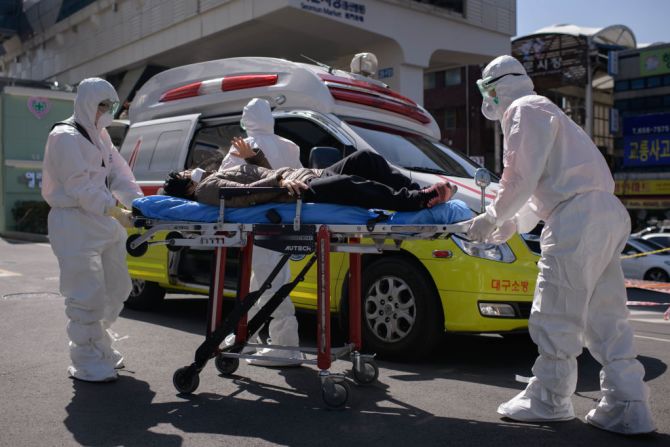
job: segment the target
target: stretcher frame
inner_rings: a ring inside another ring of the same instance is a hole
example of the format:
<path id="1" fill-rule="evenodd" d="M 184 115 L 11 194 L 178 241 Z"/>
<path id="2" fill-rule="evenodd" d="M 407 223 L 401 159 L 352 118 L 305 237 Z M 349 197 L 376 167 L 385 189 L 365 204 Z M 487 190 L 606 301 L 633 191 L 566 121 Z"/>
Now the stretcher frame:
<path id="1" fill-rule="evenodd" d="M 352 363 L 353 380 L 360 384 L 370 384 L 378 378 L 378 368 L 372 355 L 361 354 L 362 343 L 361 322 L 361 254 L 378 254 L 390 250 L 399 250 L 404 240 L 448 238 L 452 233 L 464 233 L 468 229 L 463 223 L 406 225 L 388 224 L 381 221 L 371 221 L 366 224 L 302 224 L 301 219 L 302 200 L 297 196 L 295 218 L 292 224 L 225 223 L 226 198 L 263 192 L 282 192 L 284 188 L 221 188 L 218 220 L 212 223 L 158 220 L 139 216 L 134 216 L 134 226 L 146 230 L 128 237 L 126 247 L 131 256 L 141 256 L 147 251 L 148 245 L 165 244 L 169 250 L 179 250 L 184 247 L 214 248 L 212 273 L 209 295 L 206 339 L 196 351 L 194 363 L 174 371 L 173 384 L 180 393 L 192 393 L 199 386 L 199 374 L 210 359 L 215 358 L 216 369 L 225 376 L 232 375 L 237 369 L 240 359 L 276 360 L 316 365 L 319 371 L 324 402 L 330 407 L 343 407 L 348 401 L 350 390 L 345 375 L 329 371 L 333 361 L 349 356 Z M 311 348 L 247 343 L 247 339 L 261 328 L 281 302 L 303 278 L 315 262 L 317 266 L 317 348 Z M 348 283 L 349 323 L 348 343 L 338 348 L 331 347 L 330 314 L 330 254 L 334 252 L 348 253 L 350 266 Z M 276 276 L 292 255 L 312 255 L 301 272 L 290 282 L 281 286 L 249 323 L 246 316 L 249 309 L 271 285 Z M 257 291 L 249 291 L 253 245 L 281 252 L 283 257 Z M 240 247 L 240 268 L 235 307 L 224 320 L 222 310 L 227 248 Z M 317 357 L 293 360 L 280 357 L 261 356 L 243 353 L 245 347 L 296 351 Z M 236 335 L 234 345 L 221 347 L 226 336 L 234 331 Z M 152 240 L 161 231 L 169 231 L 164 240 Z M 373 244 L 361 244 L 361 238 L 371 239 Z"/>

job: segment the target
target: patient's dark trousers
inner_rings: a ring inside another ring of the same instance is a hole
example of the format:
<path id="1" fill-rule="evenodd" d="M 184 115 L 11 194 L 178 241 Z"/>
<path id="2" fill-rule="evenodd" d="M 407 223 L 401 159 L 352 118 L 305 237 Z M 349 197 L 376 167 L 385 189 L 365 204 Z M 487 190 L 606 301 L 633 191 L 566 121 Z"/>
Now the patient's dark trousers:
<path id="1" fill-rule="evenodd" d="M 357 206 L 368 208 L 378 208 L 402 211 L 412 211 L 424 208 L 427 199 L 426 194 L 419 192 L 420 187 L 409 178 L 391 167 L 381 155 L 370 151 L 359 150 L 340 161 L 325 169 L 320 177 L 312 179 L 309 183 L 310 189 L 303 194 L 304 200 L 310 202 L 323 202 Z"/>

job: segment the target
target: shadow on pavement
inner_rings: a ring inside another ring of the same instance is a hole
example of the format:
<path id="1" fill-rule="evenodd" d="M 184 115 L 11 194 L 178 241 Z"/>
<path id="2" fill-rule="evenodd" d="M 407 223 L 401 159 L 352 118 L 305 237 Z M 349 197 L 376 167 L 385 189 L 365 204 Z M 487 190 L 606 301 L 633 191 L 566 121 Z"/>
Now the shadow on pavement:
<path id="1" fill-rule="evenodd" d="M 532 366 L 537 356 L 537 349 L 528 334 L 515 334 L 502 337 L 498 336 L 448 334 L 443 336 L 443 340 L 427 359 L 404 362 L 393 362 L 377 359 L 379 366 L 397 372 L 391 377 L 405 381 L 425 381 L 440 378 L 470 382 L 521 390 L 525 387 L 525 383 L 517 382 L 516 376 L 530 377 Z M 124 309 L 122 317 L 142 321 L 196 334 L 204 336 L 206 323 L 207 299 L 171 299 L 165 301 L 158 310 L 150 312 L 143 312 Z M 577 393 L 598 391 L 600 365 L 586 349 L 578 359 L 579 372 Z M 316 318 L 314 313 L 298 312 L 301 346 L 314 347 L 316 336 Z M 667 364 L 656 358 L 639 356 L 638 360 L 645 366 L 645 381 L 650 381 L 667 372 Z M 346 337 L 339 330 L 338 320 L 335 316 L 331 322 L 333 347 L 345 345 Z M 232 308 L 233 302 L 225 302 L 224 315 Z M 495 374 L 490 373 L 495 367 Z"/>
<path id="2" fill-rule="evenodd" d="M 239 389 L 229 395 L 201 394 L 177 398 L 174 402 L 154 403 L 155 393 L 146 382 L 125 375 L 113 384 L 91 384 L 73 381 L 74 398 L 66 408 L 67 416 L 64 422 L 76 441 L 82 445 L 143 447 L 152 446 L 174 447 L 184 445 L 184 440 L 180 434 L 158 433 L 151 429 L 161 424 L 161 432 L 178 430 L 191 435 L 189 445 L 207 435 L 248 438 L 237 445 L 256 445 L 259 440 L 287 446 L 394 445 L 532 445 L 537 443 L 546 446 L 623 444 L 635 439 L 650 445 L 670 445 L 670 435 L 659 434 L 628 438 L 600 431 L 578 420 L 552 424 L 520 424 L 501 421 L 488 423 L 445 417 L 438 417 L 393 398 L 382 383 L 359 390 L 355 388 L 350 408 L 343 411 L 329 411 L 315 405 L 314 395 L 319 393 L 318 381 L 313 380 L 314 370 L 298 368 L 279 372 L 285 377 L 287 387 L 270 385 L 233 377 Z M 221 440 L 212 439 L 207 445 L 220 445 Z"/>

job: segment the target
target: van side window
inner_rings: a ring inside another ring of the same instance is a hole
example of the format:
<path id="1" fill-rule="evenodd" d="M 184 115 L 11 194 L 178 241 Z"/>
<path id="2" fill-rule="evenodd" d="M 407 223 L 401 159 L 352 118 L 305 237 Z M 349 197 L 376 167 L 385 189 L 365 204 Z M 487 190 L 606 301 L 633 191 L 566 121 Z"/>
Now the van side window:
<path id="1" fill-rule="evenodd" d="M 303 166 L 307 166 L 311 149 L 317 146 L 323 146 L 334 147 L 343 151 L 344 157 L 344 145 L 332 135 L 320 126 L 313 122 L 302 118 L 282 118 L 275 121 L 275 133 L 280 136 L 290 140 L 300 147 L 300 160 Z"/>
<path id="2" fill-rule="evenodd" d="M 197 130 L 190 148 L 186 164 L 187 169 L 201 168 L 205 170 L 217 171 L 223 159 L 229 150 L 232 138 L 238 136 L 245 136 L 238 123 L 231 123 L 212 127 L 203 127 Z"/>
<path id="3" fill-rule="evenodd" d="M 169 121 L 165 120 L 144 122 L 130 128 L 123 143 L 120 153 L 126 160 L 133 163 L 132 167 L 135 178 L 139 181 L 163 181 L 169 171 L 183 169 L 183 153 L 185 149 L 197 116 L 187 116 L 175 118 Z"/>
<path id="4" fill-rule="evenodd" d="M 177 165 L 182 134 L 182 130 L 172 130 L 160 134 L 154 151 L 149 162 L 148 170 L 152 172 L 164 172 L 169 171 Z"/>

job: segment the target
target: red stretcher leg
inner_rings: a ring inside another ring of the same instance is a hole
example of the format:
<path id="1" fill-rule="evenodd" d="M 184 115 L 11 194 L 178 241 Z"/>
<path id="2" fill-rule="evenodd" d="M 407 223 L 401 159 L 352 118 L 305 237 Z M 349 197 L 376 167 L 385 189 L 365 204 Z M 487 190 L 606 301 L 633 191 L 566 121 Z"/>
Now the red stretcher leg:
<path id="1" fill-rule="evenodd" d="M 317 263 L 317 365 L 319 369 L 326 370 L 330 368 L 331 364 L 330 315 L 330 272 L 329 268 L 330 250 L 330 234 L 327 227 L 322 225 L 319 229 L 317 235 L 316 247 Z"/>
<path id="2" fill-rule="evenodd" d="M 210 285 L 208 311 L 207 334 L 211 334 L 220 326 L 222 319 L 222 305 L 224 289 L 225 269 L 227 250 L 224 246 L 215 249 L 213 256 L 214 260 Z"/>
<path id="3" fill-rule="evenodd" d="M 349 310 L 349 342 L 353 344 L 356 351 L 360 351 L 362 347 L 361 320 L 361 253 L 350 253 L 349 258 L 349 284 L 348 288 Z M 360 243 L 360 238 L 351 238 L 349 243 Z"/>
<path id="4" fill-rule="evenodd" d="M 247 243 L 241 250 L 240 275 L 238 281 L 238 286 L 237 299 L 239 305 L 241 300 L 248 295 L 250 287 L 250 281 L 252 260 L 253 248 L 253 237 L 250 233 L 247 237 Z M 248 335 L 247 322 L 248 322 L 246 314 L 239 320 L 236 331 L 236 343 L 241 343 L 247 341 Z"/>

